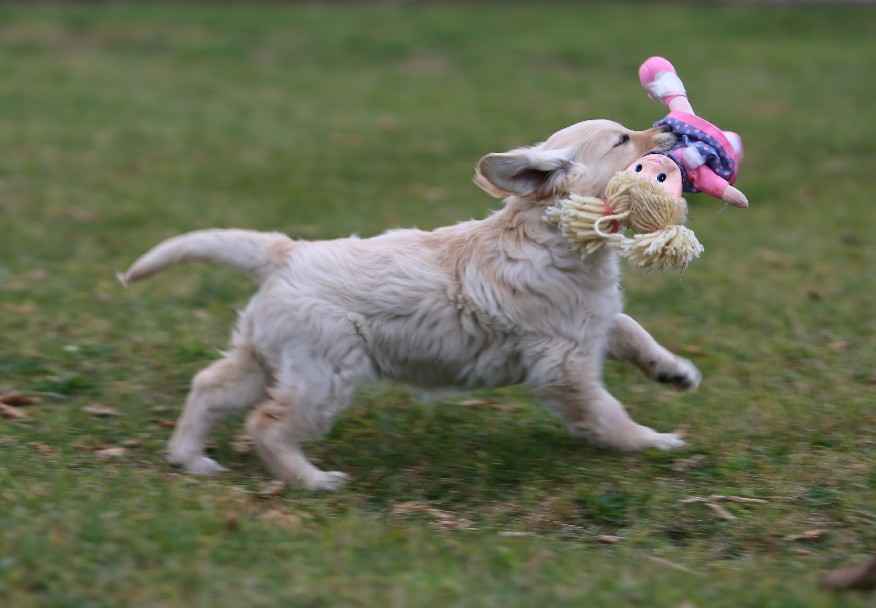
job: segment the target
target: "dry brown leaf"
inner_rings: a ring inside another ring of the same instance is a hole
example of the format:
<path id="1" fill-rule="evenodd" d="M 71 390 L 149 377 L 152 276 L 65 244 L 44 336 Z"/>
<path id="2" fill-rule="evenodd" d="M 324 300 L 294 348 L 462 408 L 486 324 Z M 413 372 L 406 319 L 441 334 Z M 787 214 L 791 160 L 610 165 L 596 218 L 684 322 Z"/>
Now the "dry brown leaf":
<path id="1" fill-rule="evenodd" d="M 515 403 L 507 403 L 497 402 L 486 406 L 492 409 L 503 412 L 511 412 L 519 409 L 519 405 Z"/>
<path id="2" fill-rule="evenodd" d="M 44 443 L 36 442 L 32 442 L 28 444 L 40 453 L 44 455 L 53 455 L 55 452 L 54 448 Z"/>
<path id="3" fill-rule="evenodd" d="M 400 67 L 404 72 L 416 74 L 424 73 L 429 74 L 442 73 L 447 71 L 449 64 L 447 58 L 442 55 L 436 54 L 420 53 L 410 57 L 403 62 Z"/>
<path id="4" fill-rule="evenodd" d="M 385 114 L 378 117 L 376 121 L 376 125 L 380 130 L 390 131 L 394 130 L 399 126 L 399 122 L 397 117 L 393 115 Z"/>
<path id="5" fill-rule="evenodd" d="M 286 488 L 285 482 L 278 480 L 273 480 L 261 486 L 257 494 L 258 497 L 263 498 L 268 498 L 278 496 L 284 492 Z"/>
<path id="6" fill-rule="evenodd" d="M 165 419 L 160 419 L 155 421 L 155 424 L 163 428 L 168 428 L 170 429 L 175 428 L 176 424 L 175 420 Z"/>
<path id="7" fill-rule="evenodd" d="M 461 405 L 469 407 L 473 407 L 484 406 L 494 403 L 494 400 L 490 399 L 467 399 L 469 400 L 462 401 Z"/>
<path id="8" fill-rule="evenodd" d="M 32 303 L 14 304 L 5 304 L 4 308 L 17 315 L 22 315 L 27 316 L 31 315 L 36 312 L 36 308 Z"/>
<path id="9" fill-rule="evenodd" d="M 228 531 L 235 531 L 239 529 L 239 516 L 235 513 L 231 513 L 227 515 L 225 522 L 225 526 Z"/>
<path id="10" fill-rule="evenodd" d="M 94 442 L 94 438 L 90 437 L 81 438 L 70 444 L 70 447 L 76 450 L 81 451 L 93 451 L 97 449 Z"/>
<path id="11" fill-rule="evenodd" d="M 461 402 L 461 405 L 468 407 L 483 407 L 505 412 L 514 410 L 518 408 L 517 404 L 499 402 L 493 399 L 471 399 Z"/>
<path id="12" fill-rule="evenodd" d="M 11 392 L 0 395 L 0 403 L 2 403 L 10 406 L 19 407 L 33 405 L 39 403 L 39 398 L 17 392 Z"/>
<path id="13" fill-rule="evenodd" d="M 828 589 L 837 590 L 853 589 L 856 590 L 869 590 L 876 589 L 876 556 L 868 561 L 858 564 L 839 568 L 832 571 L 825 575 L 821 582 L 822 586 Z"/>
<path id="14" fill-rule="evenodd" d="M 92 403 L 82 408 L 84 412 L 85 412 L 97 417 L 110 417 L 119 416 L 120 414 L 115 408 L 97 403 Z"/>
<path id="15" fill-rule="evenodd" d="M 99 217 L 96 211 L 79 207 L 68 207 L 64 209 L 63 214 L 76 221 L 86 223 L 92 223 Z"/>
<path id="16" fill-rule="evenodd" d="M 259 517 L 260 520 L 288 529 L 299 529 L 302 523 L 302 518 L 296 514 L 279 509 L 273 509 L 263 513 Z"/>
<path id="17" fill-rule="evenodd" d="M 765 248 L 757 251 L 757 257 L 770 266 L 777 268 L 787 269 L 792 267 L 794 262 L 794 258 L 787 254 Z"/>
<path id="18" fill-rule="evenodd" d="M 116 446 L 102 449 L 96 451 L 95 454 L 97 458 L 104 460 L 119 458 L 125 455 L 127 451 L 127 449 L 123 447 Z"/>
<path id="19" fill-rule="evenodd" d="M 700 454 L 698 455 L 694 455 L 688 458 L 680 459 L 673 462 L 671 467 L 674 472 L 686 472 L 703 466 L 707 460 L 705 455 Z"/>
<path id="20" fill-rule="evenodd" d="M 604 544 L 616 544 L 622 540 L 622 537 L 613 535 L 598 535 L 595 540 L 599 543 Z"/>
<path id="21" fill-rule="evenodd" d="M 0 416 L 12 420 L 28 418 L 30 416 L 25 412 L 16 407 L 0 402 Z"/>
<path id="22" fill-rule="evenodd" d="M 829 343 L 828 346 L 829 349 L 836 352 L 840 352 L 844 351 L 848 349 L 849 343 L 847 340 L 836 340 Z"/>
<path id="23" fill-rule="evenodd" d="M 407 501 L 393 505 L 392 511 L 393 515 L 424 514 L 430 516 L 438 527 L 445 529 L 470 529 L 473 523 L 469 520 L 461 517 L 451 512 L 438 509 L 427 504 L 416 501 Z"/>
<path id="24" fill-rule="evenodd" d="M 801 533 L 788 535 L 783 539 L 791 542 L 802 541 L 815 541 L 819 540 L 827 534 L 827 530 L 823 529 L 811 529 Z"/>

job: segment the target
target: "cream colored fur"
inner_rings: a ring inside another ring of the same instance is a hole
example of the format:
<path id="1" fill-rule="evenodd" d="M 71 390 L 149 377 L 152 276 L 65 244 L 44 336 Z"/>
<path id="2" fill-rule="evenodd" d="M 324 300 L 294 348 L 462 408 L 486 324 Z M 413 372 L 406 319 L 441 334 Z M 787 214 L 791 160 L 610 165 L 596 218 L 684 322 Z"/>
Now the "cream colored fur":
<path id="1" fill-rule="evenodd" d="M 622 309 L 618 261 L 611 251 L 600 251 L 582 260 L 569 246 L 556 227 L 543 221 L 545 207 L 564 194 L 600 195 L 611 176 L 648 151 L 670 146 L 673 137 L 655 129 L 635 133 L 612 121 L 594 120 L 567 127 L 537 146 L 484 156 L 477 166 L 475 182 L 486 191 L 506 199 L 503 207 L 488 217 L 430 231 L 394 230 L 369 239 L 349 238 L 318 242 L 294 241 L 281 234 L 233 230 L 199 231 L 167 240 L 140 258 L 120 279 L 130 283 L 180 261 L 203 260 L 227 263 L 252 275 L 261 285 L 239 318 L 229 352 L 197 375 L 169 446 L 168 459 L 195 474 L 212 474 L 223 468 L 204 454 L 209 429 L 219 418 L 237 409 L 252 408 L 246 425 L 260 455 L 276 477 L 314 489 L 334 490 L 346 480 L 344 473 L 320 471 L 303 455 L 301 444 L 326 432 L 339 412 L 350 404 L 357 386 L 383 378 L 425 387 L 492 387 L 524 383 L 564 420 L 569 429 L 601 445 L 622 450 L 669 449 L 684 445 L 679 435 L 654 431 L 633 421 L 601 382 L 605 355 L 633 362 L 654 379 L 693 389 L 701 378 L 694 365 L 664 349 Z"/>

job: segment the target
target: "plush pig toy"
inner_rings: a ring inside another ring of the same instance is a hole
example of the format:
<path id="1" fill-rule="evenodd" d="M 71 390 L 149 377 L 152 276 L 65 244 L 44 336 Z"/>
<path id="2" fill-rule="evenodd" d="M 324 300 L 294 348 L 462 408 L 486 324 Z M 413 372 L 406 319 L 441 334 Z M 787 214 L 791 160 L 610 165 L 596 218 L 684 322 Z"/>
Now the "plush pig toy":
<path id="1" fill-rule="evenodd" d="M 748 207 L 748 201 L 745 195 L 733 186 L 738 172 L 743 153 L 742 142 L 738 134 L 730 131 L 723 131 L 712 123 L 696 115 L 687 97 L 684 86 L 672 64 L 662 57 L 651 57 L 642 64 L 639 70 L 640 82 L 651 97 L 665 104 L 671 112 L 654 125 L 668 127 L 677 136 L 678 142 L 674 148 L 665 153 L 677 163 L 681 171 L 684 192 L 703 192 L 738 207 Z"/>

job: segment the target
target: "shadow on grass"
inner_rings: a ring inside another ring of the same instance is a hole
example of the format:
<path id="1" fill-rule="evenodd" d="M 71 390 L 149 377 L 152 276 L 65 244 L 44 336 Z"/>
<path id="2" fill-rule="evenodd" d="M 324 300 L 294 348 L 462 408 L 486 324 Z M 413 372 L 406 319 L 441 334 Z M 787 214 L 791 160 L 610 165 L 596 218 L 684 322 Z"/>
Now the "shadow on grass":
<path id="1" fill-rule="evenodd" d="M 438 405 L 381 405 L 372 403 L 343 415 L 329 437 L 307 445 L 307 452 L 321 468 L 344 470 L 354 478 L 349 491 L 366 493 L 369 503 L 378 508 L 390 502 L 410 500 L 427 500 L 436 504 L 477 504 L 520 492 L 523 485 L 579 481 L 584 471 L 605 466 L 609 457 L 617 465 L 618 455 L 597 449 L 567 434 L 560 424 L 542 410 L 522 405 L 515 411 L 497 411 L 446 403 Z M 227 432 L 218 440 L 217 457 L 226 465 L 244 475 L 268 478 L 256 454 L 240 455 L 229 449 Z"/>

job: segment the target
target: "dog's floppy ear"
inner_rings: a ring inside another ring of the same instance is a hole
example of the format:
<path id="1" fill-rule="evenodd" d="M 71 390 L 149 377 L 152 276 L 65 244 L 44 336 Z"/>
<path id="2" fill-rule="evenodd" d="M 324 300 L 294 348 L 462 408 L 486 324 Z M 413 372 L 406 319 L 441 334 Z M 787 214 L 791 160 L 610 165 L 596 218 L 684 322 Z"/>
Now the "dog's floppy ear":
<path id="1" fill-rule="evenodd" d="M 535 146 L 534 148 L 524 148 L 504 153 L 490 153 L 481 158 L 476 167 L 474 181 L 477 186 L 492 196 L 502 198 L 514 194 L 524 196 L 532 194 L 541 189 L 560 172 L 567 170 L 572 164 L 574 153 L 573 149 L 543 150 Z"/>

